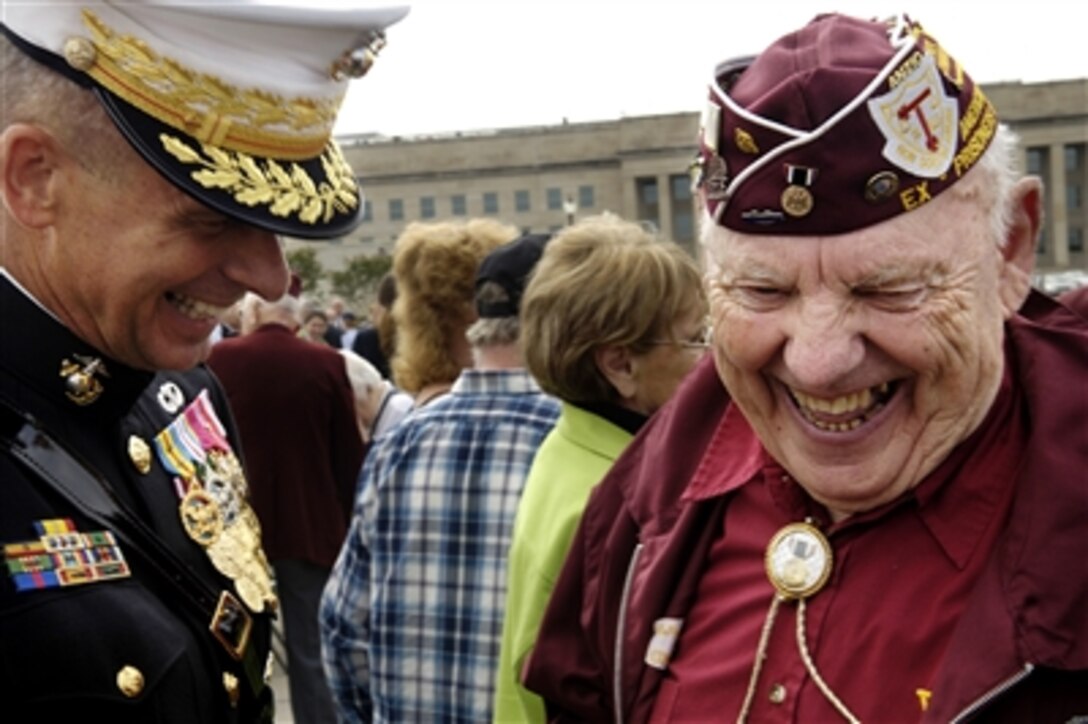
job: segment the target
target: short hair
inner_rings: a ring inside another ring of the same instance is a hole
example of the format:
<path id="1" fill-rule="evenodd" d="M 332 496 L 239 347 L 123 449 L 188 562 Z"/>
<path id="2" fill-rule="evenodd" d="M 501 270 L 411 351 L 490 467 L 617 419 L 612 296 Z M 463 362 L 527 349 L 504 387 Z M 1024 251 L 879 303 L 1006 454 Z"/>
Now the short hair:
<path id="1" fill-rule="evenodd" d="M 519 338 L 520 326 L 518 316 L 478 318 L 466 331 L 466 335 L 469 342 L 475 348 L 491 347 L 516 344 Z M 476 301 L 493 303 L 510 302 L 510 296 L 506 289 L 498 282 L 488 281 L 481 284 L 476 293 Z"/>
<path id="2" fill-rule="evenodd" d="M 652 339 L 669 333 L 673 323 L 687 313 L 706 312 L 707 303 L 699 268 L 690 255 L 673 242 L 657 238 L 637 224 L 607 214 L 587 218 L 559 232 L 546 247 L 526 289 L 521 308 L 521 343 L 527 367 L 544 391 L 572 403 L 615 402 L 617 393 L 597 367 L 594 352 L 602 346 L 625 346 L 638 353 L 648 350 Z"/>
<path id="3" fill-rule="evenodd" d="M 467 222 L 410 223 L 395 242 L 393 269 L 396 280 L 397 298 L 392 309 L 396 330 L 396 350 L 391 364 L 396 385 L 411 394 L 430 384 L 453 381 L 460 373 L 462 364 L 450 354 L 455 335 L 463 336 L 467 327 L 475 318 L 474 295 L 475 275 L 480 262 L 491 250 L 513 239 L 518 233 L 517 228 L 489 219 L 474 219 Z"/>
<path id="4" fill-rule="evenodd" d="M 45 129 L 62 143 L 67 151 L 87 170 L 103 180 L 115 181 L 124 177 L 121 171 L 135 156 L 93 93 L 28 56 L 0 33 L 0 77 L 3 83 L 4 96 L 0 108 L 0 129 L 16 123 L 34 124 Z"/>
<path id="5" fill-rule="evenodd" d="M 378 284 L 377 289 L 376 300 L 379 305 L 387 309 L 391 309 L 395 301 L 397 294 L 396 282 L 395 277 L 392 272 L 387 272 L 381 278 Z"/>

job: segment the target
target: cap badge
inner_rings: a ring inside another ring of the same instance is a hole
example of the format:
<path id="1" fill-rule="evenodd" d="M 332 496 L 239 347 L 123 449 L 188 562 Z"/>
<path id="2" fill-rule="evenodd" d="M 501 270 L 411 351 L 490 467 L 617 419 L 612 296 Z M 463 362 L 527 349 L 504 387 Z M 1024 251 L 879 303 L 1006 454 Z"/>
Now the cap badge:
<path id="1" fill-rule="evenodd" d="M 70 519 L 48 519 L 34 522 L 34 528 L 39 537 L 32 541 L 4 544 L 3 549 L 5 564 L 18 592 L 91 583 L 127 577 L 132 575 L 113 534 L 107 531 L 79 533 Z"/>
<path id="2" fill-rule="evenodd" d="M 65 393 L 70 400 L 81 406 L 86 406 L 97 400 L 104 390 L 102 383 L 97 376 L 110 377 L 103 363 L 99 358 L 73 354 L 76 363 L 66 358 L 61 362 L 60 375 L 64 379 Z"/>
<path id="3" fill-rule="evenodd" d="M 905 62 L 914 66 L 905 76 L 894 73 L 889 77 L 899 80 L 889 91 L 868 101 L 868 109 L 877 127 L 886 140 L 882 153 L 887 160 L 914 175 L 924 178 L 937 178 L 948 170 L 955 156 L 957 124 L 957 101 L 945 94 L 939 70 L 933 57 L 926 54 L 920 61 L 909 59 Z"/>
<path id="4" fill-rule="evenodd" d="M 759 148 L 753 136 L 748 132 L 738 127 L 734 131 L 734 141 L 738 150 L 744 153 L 755 155 L 760 153 Z"/>
<path id="5" fill-rule="evenodd" d="M 727 198 L 729 182 L 728 168 L 725 160 L 717 152 L 709 152 L 705 157 L 703 184 L 704 192 L 707 200 L 719 200 Z"/>
<path id="6" fill-rule="evenodd" d="M 899 190 L 899 178 L 894 172 L 888 171 L 883 171 L 874 175 L 867 181 L 864 196 L 869 203 L 878 203 L 892 197 Z"/>
<path id="7" fill-rule="evenodd" d="M 300 221 L 307 224 L 330 221 L 337 212 L 346 213 L 358 206 L 358 187 L 354 175 L 336 144 L 331 142 L 320 158 L 328 180 L 318 185 L 306 170 L 295 162 L 286 167 L 271 159 L 260 162 L 245 153 L 228 151 L 210 146 L 202 146 L 204 155 L 178 138 L 161 133 L 160 140 L 165 150 L 182 163 L 201 167 L 190 176 L 205 189 L 220 189 L 232 195 L 235 201 L 246 206 L 269 206 L 271 215 L 283 218 L 297 215 Z"/>
<path id="8" fill-rule="evenodd" d="M 364 45 L 344 52 L 332 65 L 330 69 L 330 77 L 337 81 L 353 78 L 360 78 L 366 75 L 375 62 L 378 54 L 386 44 L 384 33 L 371 30 Z"/>
<path id="9" fill-rule="evenodd" d="M 804 217 L 813 210 L 814 200 L 809 188 L 814 181 L 817 174 L 817 169 L 786 164 L 785 169 L 786 179 L 790 185 L 783 191 L 780 200 L 782 208 L 787 214 L 796 218 Z"/>

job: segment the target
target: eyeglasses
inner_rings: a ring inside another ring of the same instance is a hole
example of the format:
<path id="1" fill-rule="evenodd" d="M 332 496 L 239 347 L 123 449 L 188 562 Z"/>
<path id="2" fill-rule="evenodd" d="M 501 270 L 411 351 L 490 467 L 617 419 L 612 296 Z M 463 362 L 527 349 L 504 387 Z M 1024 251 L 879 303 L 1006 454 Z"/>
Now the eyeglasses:
<path id="1" fill-rule="evenodd" d="M 695 340 L 650 340 L 646 343 L 652 346 L 676 346 L 685 349 L 699 351 L 704 351 L 710 347 L 711 341 L 711 331 L 707 329 L 702 332 L 699 339 Z"/>

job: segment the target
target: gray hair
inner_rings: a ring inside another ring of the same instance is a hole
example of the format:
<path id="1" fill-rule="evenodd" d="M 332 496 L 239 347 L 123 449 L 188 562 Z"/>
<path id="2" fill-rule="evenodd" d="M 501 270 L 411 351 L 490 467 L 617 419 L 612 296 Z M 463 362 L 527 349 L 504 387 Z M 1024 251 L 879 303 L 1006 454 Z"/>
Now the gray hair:
<path id="1" fill-rule="evenodd" d="M 466 337 L 469 343 L 475 348 L 479 348 L 512 345 L 518 342 L 520 334 L 520 324 L 517 315 L 507 317 L 480 318 L 471 325 L 466 332 Z M 476 294 L 477 300 L 483 302 L 509 302 L 509 296 L 504 288 L 500 284 L 488 281 L 481 285 Z"/>
<path id="2" fill-rule="evenodd" d="M 26 123 L 40 126 L 55 136 L 82 166 L 105 180 L 123 179 L 121 159 L 132 159 L 132 151 L 118 152 L 127 145 L 92 92 L 29 57 L 4 36 L 0 35 L 0 76 L 3 80 L 4 97 L 0 107 L 0 128 L 17 123 Z"/>

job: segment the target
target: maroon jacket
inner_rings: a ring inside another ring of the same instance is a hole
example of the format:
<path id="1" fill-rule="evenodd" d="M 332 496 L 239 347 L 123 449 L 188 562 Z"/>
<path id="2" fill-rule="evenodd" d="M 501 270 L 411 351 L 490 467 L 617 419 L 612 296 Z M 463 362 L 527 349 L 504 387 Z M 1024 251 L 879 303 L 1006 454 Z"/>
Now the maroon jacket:
<path id="1" fill-rule="evenodd" d="M 335 350 L 297 338 L 289 329 L 277 324 L 267 324 L 244 336 L 225 340 L 214 345 L 208 364 L 224 385 L 239 431 L 253 506 L 261 522 L 265 552 L 270 560 L 296 559 L 330 568 L 339 552 L 351 514 L 355 485 L 364 454 L 356 420 L 354 398 L 342 357 Z"/>
<path id="2" fill-rule="evenodd" d="M 1008 324 L 1007 356 L 1029 412 L 1027 452 L 1017 475 L 1017 490 L 1009 522 L 998 540 L 950 645 L 938 679 L 941 699 L 926 714 L 926 721 L 948 721 L 956 718 L 1007 721 L 1065 721 L 1075 714 L 1088 714 L 1088 385 L 1088 325 L 1067 309 L 1035 293 L 1018 316 Z M 525 686 L 543 696 L 555 721 L 647 721 L 663 672 L 642 663 L 655 619 L 666 617 L 686 618 L 709 546 L 719 532 L 729 494 L 687 503 L 680 499 L 730 401 L 709 358 L 688 379 L 672 401 L 651 420 L 594 492 L 544 618 L 538 641 L 525 672 Z"/>

